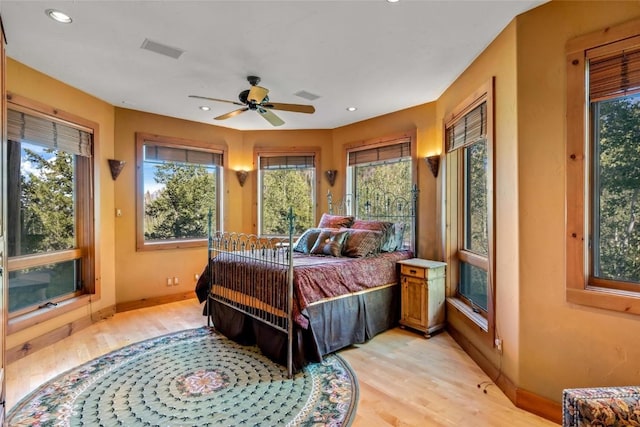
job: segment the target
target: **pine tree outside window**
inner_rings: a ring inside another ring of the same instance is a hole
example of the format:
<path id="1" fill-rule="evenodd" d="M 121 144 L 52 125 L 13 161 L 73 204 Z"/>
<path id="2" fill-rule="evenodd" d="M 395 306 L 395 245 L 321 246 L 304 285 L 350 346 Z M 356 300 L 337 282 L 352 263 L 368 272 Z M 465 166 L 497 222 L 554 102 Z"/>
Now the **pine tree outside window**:
<path id="1" fill-rule="evenodd" d="M 313 152 L 297 152 L 285 153 L 262 151 L 257 154 L 258 170 L 258 230 L 260 235 L 273 236 L 286 236 L 289 232 L 288 214 L 291 207 L 295 216 L 294 227 L 294 234 L 299 235 L 307 229 L 315 226 L 316 222 L 315 214 L 316 208 L 316 172 L 317 154 Z"/>
<path id="2" fill-rule="evenodd" d="M 147 250 L 202 246 L 206 245 L 209 227 L 214 231 L 220 228 L 220 216 L 221 172 L 223 164 L 223 150 L 214 148 L 206 143 L 138 133 L 137 137 L 138 163 L 138 183 L 140 191 L 138 197 L 138 223 L 137 238 L 138 250 Z"/>
<path id="3" fill-rule="evenodd" d="M 567 300 L 574 303 L 640 315 L 640 230 L 638 223 L 640 212 L 640 37 L 637 32 L 640 21 L 633 21 L 603 31 L 579 37 L 567 43 L 567 222 L 566 246 L 567 262 Z"/>
<path id="4" fill-rule="evenodd" d="M 392 201 L 403 209 L 407 209 L 413 206 L 413 198 L 418 195 L 413 193 L 414 173 L 414 167 L 411 140 L 411 136 L 386 137 L 379 141 L 368 141 L 363 144 L 347 148 L 347 167 L 346 180 L 347 196 L 347 213 L 363 219 L 370 217 L 395 222 L 395 218 L 400 218 L 409 214 L 408 212 L 397 212 L 394 206 L 387 206 L 387 201 Z M 415 224 L 406 224 L 404 232 L 405 243 L 408 248 L 413 246 L 415 231 L 410 228 Z"/>
<path id="5" fill-rule="evenodd" d="M 93 151 L 93 130 L 18 104 L 9 104 L 7 119 L 8 130 L 7 155 L 8 244 L 9 292 L 8 302 L 10 318 L 56 306 L 62 302 L 83 294 L 95 292 L 94 283 L 93 244 L 94 240 L 92 159 Z"/>

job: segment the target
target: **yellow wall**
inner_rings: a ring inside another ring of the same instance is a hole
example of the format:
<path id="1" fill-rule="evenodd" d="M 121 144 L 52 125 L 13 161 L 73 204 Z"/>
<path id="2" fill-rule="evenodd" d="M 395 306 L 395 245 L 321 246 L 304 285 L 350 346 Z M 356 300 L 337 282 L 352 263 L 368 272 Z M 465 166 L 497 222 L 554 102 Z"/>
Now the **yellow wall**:
<path id="1" fill-rule="evenodd" d="M 205 249 L 193 249 L 135 252 L 135 131 L 227 144 L 224 225 L 226 230 L 255 231 L 255 169 L 244 187 L 239 186 L 233 169 L 253 168 L 253 147 L 270 145 L 322 148 L 319 170 L 338 169 L 338 178 L 332 191 L 340 195 L 344 189 L 345 145 L 404 132 L 416 131 L 418 158 L 441 152 L 443 120 L 450 111 L 490 78 L 495 76 L 495 179 L 497 330 L 505 349 L 501 356 L 454 312 L 448 312 L 448 321 L 517 387 L 559 402 L 563 388 L 601 385 L 640 384 L 640 343 L 634 338 L 640 334 L 639 317 L 567 304 L 565 298 L 564 238 L 565 122 L 565 43 L 569 38 L 640 16 L 640 2 L 571 2 L 553 1 L 516 18 L 456 80 L 437 101 L 332 130 L 242 132 L 209 125 L 116 108 L 8 59 L 7 90 L 100 123 L 99 180 L 102 299 L 92 305 L 94 309 L 193 289 L 193 275 L 202 269 Z M 419 254 L 424 258 L 442 259 L 442 240 L 445 171 L 435 180 L 422 159 L 418 163 L 417 182 L 419 186 Z M 8 348 L 87 314 L 87 308 L 8 337 Z M 112 182 L 105 159 L 117 158 L 128 162 L 117 181 Z M 319 213 L 326 208 L 327 181 L 321 175 L 318 195 Z M 181 285 L 167 288 L 166 277 L 179 276 Z M 115 218 L 115 208 L 122 209 L 123 217 Z"/>
<path id="2" fill-rule="evenodd" d="M 639 317 L 568 304 L 565 299 L 564 225 L 565 139 L 566 131 L 565 108 L 566 97 L 565 44 L 570 38 L 640 17 L 639 2 L 575 2 L 553 1 L 516 18 L 437 100 L 436 122 L 441 123 L 446 115 L 491 76 L 495 76 L 495 132 L 496 310 L 497 334 L 503 341 L 503 355 L 498 354 L 475 327 L 471 327 L 453 309 L 446 314 L 448 322 L 519 389 L 559 402 L 564 388 L 588 386 L 640 384 L 640 371 L 636 368 L 640 355 L 640 345 L 634 337 L 640 334 Z M 436 127 L 437 138 L 442 140 L 442 125 Z"/>
<path id="3" fill-rule="evenodd" d="M 517 139 L 516 42 L 516 27 L 513 21 L 503 31 L 454 83 L 449 87 L 437 101 L 437 121 L 442 124 L 455 108 L 492 78 L 495 78 L 494 89 L 494 186 L 495 248 L 496 318 L 496 334 L 503 339 L 503 350 L 502 361 L 489 340 L 482 340 L 482 335 L 475 326 L 470 326 L 460 314 L 453 310 L 448 311 L 448 322 L 458 330 L 496 366 L 500 365 L 505 375 L 516 384 L 519 376 L 518 329 L 519 274 L 518 269 L 518 194 L 517 183 L 514 178 L 517 174 Z M 437 128 L 438 139 L 443 140 L 442 125 Z"/>
<path id="4" fill-rule="evenodd" d="M 191 248 L 145 251 L 136 251 L 136 196 L 135 133 L 141 132 L 206 142 L 227 147 L 227 156 L 224 180 L 224 201 L 223 226 L 225 230 L 250 233 L 255 232 L 256 210 L 255 198 L 256 180 L 253 152 L 255 146 L 285 147 L 324 147 L 318 170 L 324 170 L 330 156 L 323 154 L 331 149 L 330 131 L 284 131 L 242 132 L 227 128 L 124 109 L 116 108 L 116 140 L 115 157 L 128 163 L 116 182 L 115 205 L 124 214 L 116 219 L 116 230 L 117 250 L 115 255 L 116 275 L 116 298 L 118 303 L 133 302 L 143 299 L 192 291 L 195 284 L 195 274 L 200 274 L 206 262 L 206 248 Z M 235 174 L 236 169 L 250 170 L 250 174 L 244 186 L 240 186 Z M 167 277 L 178 277 L 179 285 L 169 287 L 165 284 Z M 326 181 L 321 179 L 319 196 L 326 193 Z"/>
<path id="5" fill-rule="evenodd" d="M 519 305 L 520 367 L 519 387 L 557 401 L 561 399 L 561 389 L 569 387 L 640 384 L 640 339 L 640 317 L 569 304 L 565 300 L 564 223 L 565 209 L 564 202 L 566 122 L 565 118 L 566 78 L 565 43 L 571 38 L 640 17 L 640 2 L 568 2 L 554 1 L 519 17 L 517 21 L 518 80 L 518 173 L 512 178 L 518 181 L 520 225 L 520 300 Z"/>
<path id="6" fill-rule="evenodd" d="M 9 93 L 23 96 L 55 108 L 98 123 L 99 127 L 99 139 L 96 143 L 96 180 L 95 185 L 97 197 L 96 216 L 98 227 L 96 238 L 99 243 L 99 265 L 98 278 L 101 284 L 101 299 L 94 302 L 89 306 L 71 312 L 40 325 L 23 330 L 7 337 L 7 349 L 68 323 L 115 304 L 116 295 L 114 283 L 115 275 L 114 255 L 115 251 L 114 218 L 112 214 L 114 207 L 113 201 L 114 187 L 106 160 L 113 157 L 114 125 L 114 110 L 111 105 L 49 77 L 11 59 L 7 58 L 6 88 Z"/>
<path id="7" fill-rule="evenodd" d="M 324 175 L 324 171 L 335 168 L 331 140 L 331 130 L 303 130 L 291 131 L 269 130 L 267 131 L 251 131 L 243 132 L 244 151 L 243 156 L 248 159 L 252 171 L 244 188 L 245 199 L 242 210 L 244 230 L 257 233 L 257 177 L 255 160 L 254 156 L 256 148 L 271 148 L 284 151 L 291 150 L 320 149 L 319 156 L 319 161 L 316 165 L 316 223 L 327 207 L 326 194 L 330 187 Z"/>
<path id="8" fill-rule="evenodd" d="M 136 176 L 135 133 L 140 132 L 205 142 L 229 147 L 227 164 L 233 166 L 243 161 L 237 150 L 231 150 L 231 147 L 242 146 L 242 133 L 236 130 L 125 109 L 115 108 L 115 158 L 128 162 L 117 180 L 115 186 L 115 207 L 122 210 L 122 216 L 115 219 L 115 229 L 117 248 L 114 261 L 116 266 L 116 302 L 120 303 L 192 291 L 195 284 L 195 274 L 200 274 L 206 262 L 206 248 L 190 248 L 144 251 L 136 251 Z M 242 203 L 240 187 L 234 173 L 227 168 L 223 181 L 227 204 L 224 216 L 226 228 L 231 229 L 241 226 L 240 217 L 229 214 L 233 205 Z M 170 287 L 166 285 L 168 276 L 179 278 L 179 285 Z M 114 210 L 109 215 L 114 218 Z"/>
<path id="9" fill-rule="evenodd" d="M 419 189 L 418 200 L 418 225 L 417 248 L 420 257 L 441 260 L 442 252 L 438 238 L 439 222 L 439 206 L 435 203 L 440 181 L 441 173 L 436 180 L 423 159 L 428 155 L 441 154 L 442 144 L 436 135 L 437 126 L 435 119 L 435 103 L 428 103 L 335 129 L 333 131 L 334 160 L 331 166 L 339 171 L 335 186 L 339 194 L 344 191 L 344 172 L 346 168 L 346 150 L 344 146 L 370 140 L 410 132 L 416 132 L 417 144 L 416 154 L 418 158 L 416 183 Z"/>

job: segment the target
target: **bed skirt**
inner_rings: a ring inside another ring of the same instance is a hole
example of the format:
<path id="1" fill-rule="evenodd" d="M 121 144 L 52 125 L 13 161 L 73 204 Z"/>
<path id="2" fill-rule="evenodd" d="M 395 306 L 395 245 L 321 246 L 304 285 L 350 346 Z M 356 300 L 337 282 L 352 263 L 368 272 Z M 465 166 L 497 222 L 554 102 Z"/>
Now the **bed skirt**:
<path id="1" fill-rule="evenodd" d="M 400 285 L 394 284 L 373 289 L 368 291 L 324 301 L 310 305 L 302 312 L 309 320 L 309 329 L 294 327 L 293 348 L 293 364 L 297 371 L 306 364 L 321 361 L 323 356 L 354 344 L 364 343 L 376 335 L 397 325 L 400 314 Z M 279 363 L 286 365 L 287 355 L 287 339 L 286 334 L 216 301 L 210 301 L 210 310 L 214 327 L 225 336 L 241 344 L 248 345 L 256 344 L 266 356 Z"/>

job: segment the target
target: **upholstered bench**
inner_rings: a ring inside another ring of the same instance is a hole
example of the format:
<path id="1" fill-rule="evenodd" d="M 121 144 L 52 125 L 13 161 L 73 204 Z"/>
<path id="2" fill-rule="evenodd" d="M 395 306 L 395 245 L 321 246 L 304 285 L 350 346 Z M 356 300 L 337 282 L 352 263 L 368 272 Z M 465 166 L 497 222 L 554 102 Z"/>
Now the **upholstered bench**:
<path id="1" fill-rule="evenodd" d="M 640 426 L 640 387 L 629 386 L 623 387 L 579 388 L 563 390 L 563 427 L 612 426 Z"/>

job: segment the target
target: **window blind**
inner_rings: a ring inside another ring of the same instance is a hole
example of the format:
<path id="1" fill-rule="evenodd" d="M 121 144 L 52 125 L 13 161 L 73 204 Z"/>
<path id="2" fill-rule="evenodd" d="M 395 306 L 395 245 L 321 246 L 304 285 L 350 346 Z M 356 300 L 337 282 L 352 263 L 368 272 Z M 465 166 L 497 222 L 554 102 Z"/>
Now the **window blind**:
<path id="1" fill-rule="evenodd" d="M 378 147 L 359 150 L 348 151 L 348 166 L 377 162 L 397 160 L 411 156 L 410 140 Z"/>
<path id="2" fill-rule="evenodd" d="M 83 130 L 55 121 L 10 109 L 7 109 L 7 136 L 9 140 L 20 142 L 28 142 L 49 148 L 56 149 L 73 154 L 88 157 L 92 157 L 92 134 Z"/>
<path id="3" fill-rule="evenodd" d="M 589 60 L 589 96 L 591 102 L 595 102 L 622 96 L 632 95 L 640 92 L 640 47 L 633 50 L 623 50 L 613 55 L 597 58 L 589 58 L 589 52 L 586 53 Z"/>
<path id="4" fill-rule="evenodd" d="M 479 141 L 485 139 L 487 134 L 487 109 L 486 100 L 479 105 L 448 126 L 445 131 L 445 137 L 447 152 L 450 152 Z"/>
<path id="5" fill-rule="evenodd" d="M 315 156 L 311 155 L 295 155 L 293 156 L 263 156 L 259 157 L 259 169 L 300 169 L 315 168 Z"/>
<path id="6" fill-rule="evenodd" d="M 223 166 L 223 157 L 222 153 L 209 151 L 204 151 L 155 145 L 146 143 L 144 146 L 144 157 L 145 161 L 171 162 L 197 164 L 209 166 Z"/>

